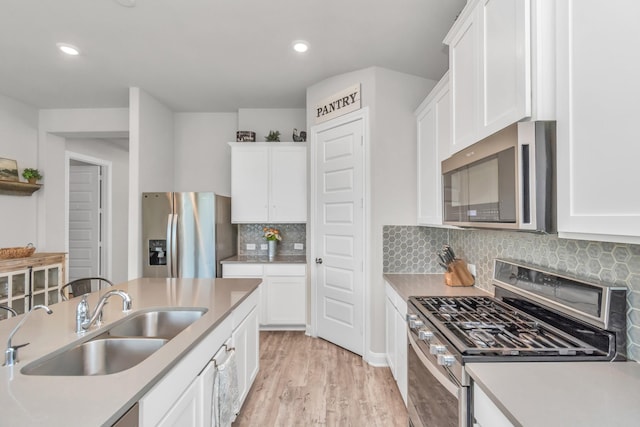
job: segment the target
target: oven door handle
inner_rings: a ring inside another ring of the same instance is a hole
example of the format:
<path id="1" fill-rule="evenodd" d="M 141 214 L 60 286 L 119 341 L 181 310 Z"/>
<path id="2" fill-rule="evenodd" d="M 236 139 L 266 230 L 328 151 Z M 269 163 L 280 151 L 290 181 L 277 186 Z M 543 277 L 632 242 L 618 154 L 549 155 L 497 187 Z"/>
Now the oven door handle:
<path id="1" fill-rule="evenodd" d="M 421 362 L 437 380 L 441 383 L 444 388 L 457 398 L 460 399 L 459 393 L 462 386 L 449 370 L 445 367 L 444 367 L 448 375 L 446 376 L 425 356 L 418 346 L 411 332 L 409 330 L 408 337 L 409 341 L 417 356 Z"/>

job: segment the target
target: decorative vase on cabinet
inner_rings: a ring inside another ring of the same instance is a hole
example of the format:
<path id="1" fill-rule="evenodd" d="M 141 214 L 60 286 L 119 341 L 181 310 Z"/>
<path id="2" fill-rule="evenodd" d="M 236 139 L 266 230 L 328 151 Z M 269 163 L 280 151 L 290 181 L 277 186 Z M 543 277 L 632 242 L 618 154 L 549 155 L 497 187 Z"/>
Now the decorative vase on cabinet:
<path id="1" fill-rule="evenodd" d="M 277 250 L 277 245 L 278 241 L 276 240 L 269 240 L 267 241 L 268 245 L 268 256 L 269 260 L 273 260 L 275 257 Z"/>

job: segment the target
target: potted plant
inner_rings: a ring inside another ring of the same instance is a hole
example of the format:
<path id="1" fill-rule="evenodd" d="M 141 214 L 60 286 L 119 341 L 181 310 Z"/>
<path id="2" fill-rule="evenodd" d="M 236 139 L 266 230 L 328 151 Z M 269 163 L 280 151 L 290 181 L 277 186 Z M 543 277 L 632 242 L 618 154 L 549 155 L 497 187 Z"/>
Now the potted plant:
<path id="1" fill-rule="evenodd" d="M 32 168 L 25 168 L 22 173 L 23 178 L 25 178 L 30 184 L 34 184 L 39 180 L 43 178 L 38 169 Z"/>
<path id="2" fill-rule="evenodd" d="M 276 130 L 277 131 L 272 131 L 272 129 L 266 137 L 265 136 L 266 141 L 271 142 L 280 142 L 280 132 Z"/>
<path id="3" fill-rule="evenodd" d="M 277 242 L 283 240 L 279 230 L 275 228 L 267 227 L 263 227 L 264 237 L 267 241 L 268 247 L 268 256 L 271 261 L 275 257 L 276 253 L 277 245 L 276 247 Z"/>

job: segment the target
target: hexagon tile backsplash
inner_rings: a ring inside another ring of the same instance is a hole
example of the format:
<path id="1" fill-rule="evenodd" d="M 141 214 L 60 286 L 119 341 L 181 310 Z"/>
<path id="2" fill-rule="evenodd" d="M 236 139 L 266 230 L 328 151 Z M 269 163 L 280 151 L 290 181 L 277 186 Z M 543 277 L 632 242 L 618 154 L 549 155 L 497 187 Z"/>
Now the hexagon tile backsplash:
<path id="1" fill-rule="evenodd" d="M 476 266 L 476 285 L 481 288 L 492 291 L 491 278 L 494 258 L 515 259 L 551 269 L 568 272 L 587 279 L 595 279 L 610 283 L 625 285 L 628 289 L 627 297 L 628 305 L 628 357 L 640 362 L 640 245 L 561 239 L 554 235 L 488 230 L 464 230 L 409 226 L 384 226 L 383 231 L 384 246 L 383 259 L 383 272 L 388 273 L 440 273 L 444 271 L 439 265 L 435 252 L 446 244 L 451 245 L 457 256 Z"/>

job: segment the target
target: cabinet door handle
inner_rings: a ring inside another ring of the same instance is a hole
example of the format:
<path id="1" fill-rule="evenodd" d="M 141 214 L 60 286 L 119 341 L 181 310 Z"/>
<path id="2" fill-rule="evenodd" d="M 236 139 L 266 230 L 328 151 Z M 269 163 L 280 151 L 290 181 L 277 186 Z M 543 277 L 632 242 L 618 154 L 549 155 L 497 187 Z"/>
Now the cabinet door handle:
<path id="1" fill-rule="evenodd" d="M 323 263 L 323 259 L 321 258 L 316 258 L 315 261 L 317 264 L 321 264 Z"/>

